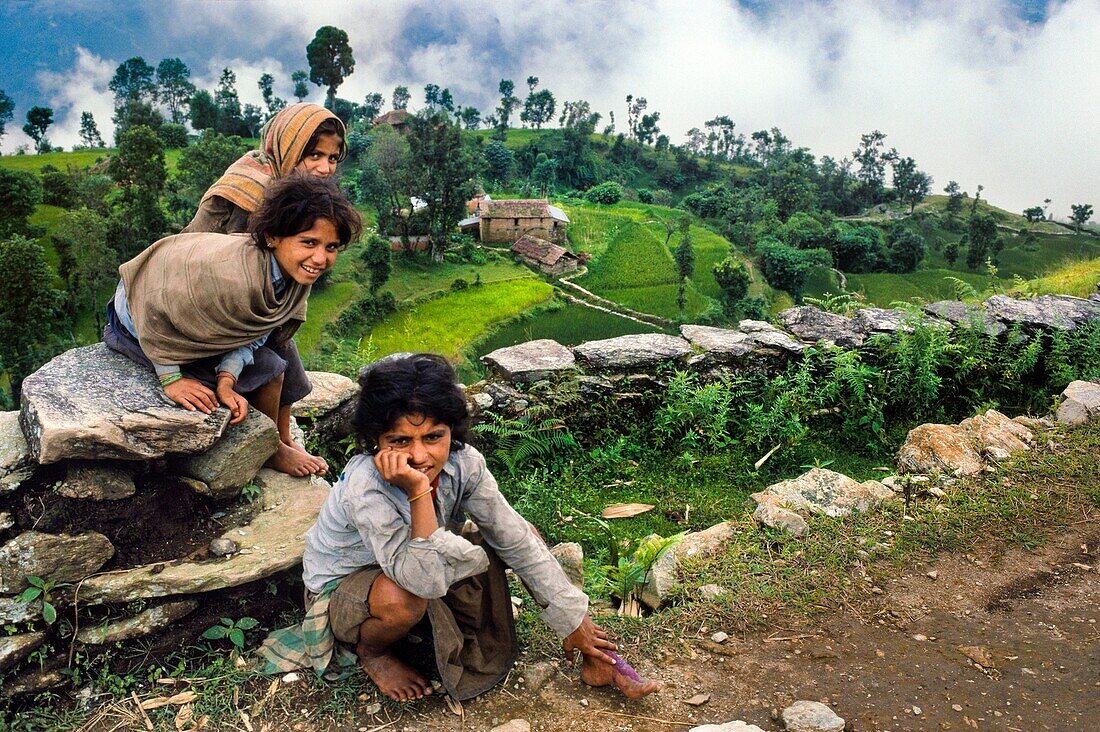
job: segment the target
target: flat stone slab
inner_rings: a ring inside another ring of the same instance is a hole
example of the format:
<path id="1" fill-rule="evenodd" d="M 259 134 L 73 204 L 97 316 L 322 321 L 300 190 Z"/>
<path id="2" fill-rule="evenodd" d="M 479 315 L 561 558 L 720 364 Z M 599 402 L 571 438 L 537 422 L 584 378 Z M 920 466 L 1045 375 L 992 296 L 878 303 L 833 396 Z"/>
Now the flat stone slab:
<path id="1" fill-rule="evenodd" d="M 512 382 L 529 382 L 541 380 L 559 372 L 571 370 L 575 367 L 575 356 L 570 349 L 551 339 L 541 339 L 495 350 L 483 356 L 479 359 L 501 377 Z"/>
<path id="2" fill-rule="evenodd" d="M 1082 424 L 1091 420 L 1100 419 L 1100 384 L 1087 381 L 1072 381 L 1062 393 L 1063 400 L 1056 413 L 1056 419 L 1060 424 L 1071 425 Z"/>
<path id="3" fill-rule="evenodd" d="M 33 471 L 34 463 L 26 440 L 19 424 L 19 411 L 0 412 L 0 494 L 16 489 L 21 482 L 29 477 Z"/>
<path id="4" fill-rule="evenodd" d="M 207 495 L 219 501 L 235 497 L 241 488 L 249 483 L 264 464 L 278 449 L 280 440 L 276 424 L 256 408 L 250 406 L 247 416 L 240 424 L 229 426 L 212 447 L 202 454 L 181 457 L 173 461 L 173 466 L 181 475 L 203 482 L 207 487 Z"/>
<path id="5" fill-rule="evenodd" d="M 41 601 L 37 600 L 28 603 L 20 602 L 14 597 L 0 597 L 0 624 L 15 624 L 41 617 L 42 609 Z"/>
<path id="6" fill-rule="evenodd" d="M 99 501 L 124 499 L 132 496 L 137 492 L 133 476 L 130 471 L 107 462 L 87 461 L 71 461 L 66 466 L 66 477 L 57 488 L 58 494 L 69 498 Z"/>
<path id="7" fill-rule="evenodd" d="M 24 660 L 45 641 L 46 636 L 45 632 L 38 632 L 9 636 L 0 636 L 0 673 L 5 672 Z"/>
<path id="8" fill-rule="evenodd" d="M 698 325 L 682 325 L 680 329 L 681 335 L 688 340 L 696 347 L 720 360 L 736 360 L 752 352 L 756 344 L 752 336 L 737 330 Z"/>
<path id="9" fill-rule="evenodd" d="M 678 361 L 688 356 L 693 352 L 690 344 L 682 338 L 664 334 L 638 334 L 582 343 L 572 349 L 574 353 L 584 366 L 599 370 L 626 371 L 654 366 L 670 361 Z"/>
<path id="10" fill-rule="evenodd" d="M 33 576 L 59 583 L 69 583 L 78 581 L 98 570 L 114 555 L 114 547 L 106 537 L 96 532 L 87 532 L 77 535 L 51 534 L 28 530 L 0 547 L 0 593 L 17 593 L 28 587 L 26 577 Z"/>
<path id="11" fill-rule="evenodd" d="M 911 331 L 912 327 L 907 322 L 908 314 L 902 310 L 896 310 L 873 307 L 865 307 L 858 310 L 852 319 L 855 328 L 869 335 L 874 334 L 892 334 L 902 331 Z"/>
<path id="12" fill-rule="evenodd" d="M 820 468 L 813 468 L 799 477 L 773 484 L 763 491 L 752 494 L 751 498 L 760 506 L 767 505 L 786 509 L 801 514 L 822 514 L 833 517 L 849 516 L 853 511 L 866 512 L 893 498 L 893 492 L 879 481 L 870 480 L 861 483 L 843 474 Z"/>
<path id="13" fill-rule="evenodd" d="M 985 306 L 988 313 L 999 320 L 1008 323 L 1018 323 L 1026 327 L 1035 328 L 1070 330 L 1100 316 L 1100 304 L 1093 301 L 1066 295 L 1044 295 L 1026 300 L 1017 300 L 1004 295 L 994 295 L 985 301 Z"/>
<path id="14" fill-rule="evenodd" d="M 326 372 L 308 371 L 307 375 L 313 387 L 311 393 L 291 406 L 292 416 L 315 419 L 322 417 L 358 398 L 361 387 L 353 380 L 343 375 Z"/>
<path id="15" fill-rule="evenodd" d="M 195 599 L 167 603 L 146 610 L 132 617 L 100 625 L 84 628 L 77 633 L 77 641 L 89 645 L 103 645 L 132 639 L 144 636 L 166 627 L 189 614 L 199 606 Z"/>
<path id="16" fill-rule="evenodd" d="M 864 333 L 859 330 L 852 319 L 839 314 L 827 312 L 811 306 L 801 306 L 782 311 L 776 317 L 788 330 L 803 341 L 832 343 L 838 346 L 850 348 L 860 347 L 864 340 Z"/>
<path id="17" fill-rule="evenodd" d="M 757 345 L 758 349 L 783 351 L 793 355 L 798 355 L 805 351 L 807 346 L 784 331 L 766 322 L 747 319 L 743 319 L 739 324 L 740 330 L 750 335 L 752 339 Z"/>
<path id="18" fill-rule="evenodd" d="M 264 509 L 248 525 L 226 531 L 221 537 L 238 543 L 242 551 L 227 558 L 201 562 L 192 561 L 157 563 L 90 578 L 81 585 L 79 601 L 86 604 L 129 602 L 133 600 L 189 593 L 198 593 L 233 587 L 266 577 L 299 564 L 304 550 L 305 533 L 313 524 L 329 492 L 330 485 L 320 477 L 296 478 L 264 468 L 256 476 L 255 481 L 263 490 Z"/>
<path id="19" fill-rule="evenodd" d="M 221 407 L 209 415 L 179 407 L 166 397 L 154 374 L 101 343 L 68 351 L 55 357 L 23 382 L 20 422 L 33 459 L 44 464 L 66 459 L 108 459 L 145 460 L 162 457 L 170 453 L 199 453 L 209 448 L 222 433 L 229 420 L 229 411 Z"/>
<path id="20" fill-rule="evenodd" d="M 909 432 L 905 442 L 897 453 L 896 462 L 899 471 L 920 474 L 947 473 L 957 475 L 973 475 L 983 471 L 984 463 L 971 438 L 956 425 L 930 424 L 919 425 Z"/>
<path id="21" fill-rule="evenodd" d="M 959 328 L 983 328 L 988 335 L 999 336 L 1007 330 L 1007 326 L 978 306 L 952 300 L 943 300 L 928 304 L 923 307 L 924 312 L 941 319 Z"/>

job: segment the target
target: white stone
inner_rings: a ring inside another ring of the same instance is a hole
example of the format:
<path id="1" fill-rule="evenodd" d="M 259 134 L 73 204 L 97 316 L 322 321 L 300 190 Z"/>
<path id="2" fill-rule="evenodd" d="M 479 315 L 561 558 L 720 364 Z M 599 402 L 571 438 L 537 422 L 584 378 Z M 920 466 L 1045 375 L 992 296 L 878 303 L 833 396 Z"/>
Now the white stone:
<path id="1" fill-rule="evenodd" d="M 818 701 L 798 701 L 784 709 L 781 714 L 781 718 L 788 732 L 844 732 L 845 720 L 837 715 L 827 706 Z"/>

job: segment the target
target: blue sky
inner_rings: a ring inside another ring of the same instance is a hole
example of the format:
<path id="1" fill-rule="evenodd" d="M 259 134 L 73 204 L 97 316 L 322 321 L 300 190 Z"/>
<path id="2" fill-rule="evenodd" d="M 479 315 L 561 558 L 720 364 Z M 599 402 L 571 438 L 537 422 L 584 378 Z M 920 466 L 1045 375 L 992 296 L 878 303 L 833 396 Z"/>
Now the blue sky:
<path id="1" fill-rule="evenodd" d="M 278 93 L 290 96 L 290 72 L 306 66 L 304 48 L 319 25 L 331 24 L 348 30 L 357 68 L 340 89 L 340 96 L 358 100 L 370 90 L 389 94 L 397 83 L 409 86 L 417 107 L 426 82 L 449 87 L 458 102 L 489 110 L 495 104 L 497 81 L 511 77 L 525 93 L 524 79 L 536 74 L 560 101 L 584 98 L 598 111 L 625 117 L 625 94 L 645 96 L 674 141 L 716 114 L 729 114 L 743 133 L 775 126 L 817 155 L 848 156 L 863 132 L 882 128 L 889 143 L 934 175 L 937 190 L 953 179 L 970 191 L 982 182 L 991 200 L 1016 210 L 1051 196 L 1057 212 L 1067 215 L 1070 203 L 1098 202 L 1100 106 L 1092 89 L 1100 75 L 1100 0 L 784 0 L 780 2 L 713 0 L 570 0 L 451 2 L 447 0 L 312 0 L 308 3 L 253 0 L 37 0 L 6 0 L 0 7 L 0 87 L 16 101 L 16 115 L 0 145 L 5 154 L 27 140 L 20 131 L 28 107 L 38 104 L 55 108 L 54 144 L 75 143 L 80 111 L 92 111 L 106 137 L 110 136 L 111 98 L 105 87 L 118 63 L 138 54 L 152 64 L 172 55 L 185 60 L 199 85 L 212 88 L 223 65 L 235 69 L 243 101 L 259 102 L 256 80 L 265 71 L 275 75 Z"/>

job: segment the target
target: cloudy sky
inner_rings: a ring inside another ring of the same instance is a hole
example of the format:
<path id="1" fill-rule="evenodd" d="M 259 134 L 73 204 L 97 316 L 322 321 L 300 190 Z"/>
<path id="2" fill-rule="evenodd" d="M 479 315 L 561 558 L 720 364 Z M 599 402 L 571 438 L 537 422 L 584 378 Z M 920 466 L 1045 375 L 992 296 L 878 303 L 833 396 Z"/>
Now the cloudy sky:
<path id="1" fill-rule="evenodd" d="M 56 122 L 49 134 L 55 145 L 76 143 L 80 112 L 93 111 L 105 138 L 110 139 L 111 96 L 106 86 L 120 61 L 139 55 L 155 66 L 163 57 L 181 57 L 200 87 L 213 88 L 224 65 L 235 70 L 243 102 L 260 102 L 256 81 L 266 71 L 276 76 L 279 95 L 290 98 L 290 73 L 307 67 L 304 49 L 318 27 L 333 24 L 348 31 L 357 68 L 339 89 L 339 96 L 357 101 L 373 90 L 388 96 L 398 83 L 410 87 L 417 108 L 426 82 L 450 88 L 457 102 L 489 111 L 496 103 L 498 80 L 510 77 L 523 92 L 526 77 L 533 74 L 560 100 L 586 99 L 605 116 L 610 109 L 623 120 L 626 94 L 646 97 L 675 143 L 687 130 L 718 114 L 729 115 L 743 134 L 774 126 L 818 156 L 848 157 L 863 133 L 877 128 L 887 133 L 887 142 L 934 176 L 936 192 L 953 179 L 970 192 L 983 183 L 989 200 L 1016 211 L 1051 197 L 1055 214 L 1066 217 L 1072 203 L 1100 203 L 1100 0 L 778 0 L 541 0 L 537 2 L 413 0 L 266 2 L 260 0 L 5 0 L 0 8 L 0 85 L 16 102 L 15 117 L 0 145 L 6 154 L 28 140 L 20 130 L 29 106 L 53 106 Z"/>

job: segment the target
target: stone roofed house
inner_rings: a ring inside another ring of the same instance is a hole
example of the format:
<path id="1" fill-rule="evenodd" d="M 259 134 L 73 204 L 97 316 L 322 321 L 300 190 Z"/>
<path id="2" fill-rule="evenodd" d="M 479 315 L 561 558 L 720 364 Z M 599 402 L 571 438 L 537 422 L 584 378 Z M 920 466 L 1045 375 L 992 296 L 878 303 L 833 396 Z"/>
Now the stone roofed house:
<path id="1" fill-rule="evenodd" d="M 377 117 L 373 120 L 373 124 L 377 126 L 385 124 L 390 126 L 400 133 L 405 134 L 408 129 L 408 119 L 413 115 L 404 109 L 396 109 L 385 113 Z"/>
<path id="2" fill-rule="evenodd" d="M 569 218 L 560 208 L 550 205 L 547 199 L 529 199 L 493 200 L 487 197 L 480 201 L 473 215 L 459 223 L 459 228 L 465 232 L 476 233 L 481 241 L 489 243 L 513 243 L 526 234 L 560 244 L 565 241 Z"/>
<path id="3" fill-rule="evenodd" d="M 580 262 L 578 257 L 564 248 L 547 240 L 526 234 L 518 239 L 510 250 L 519 256 L 524 263 L 545 273 L 557 276 L 577 269 Z"/>

